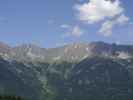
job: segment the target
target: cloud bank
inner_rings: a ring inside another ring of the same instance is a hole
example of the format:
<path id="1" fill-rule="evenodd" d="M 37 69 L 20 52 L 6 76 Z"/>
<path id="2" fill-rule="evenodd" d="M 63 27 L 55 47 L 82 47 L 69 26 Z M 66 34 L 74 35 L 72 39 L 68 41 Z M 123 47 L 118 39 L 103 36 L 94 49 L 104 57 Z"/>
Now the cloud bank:
<path id="1" fill-rule="evenodd" d="M 112 30 L 115 25 L 122 25 L 128 22 L 129 20 L 129 19 L 124 13 L 124 9 L 121 5 L 121 4 L 120 0 L 89 0 L 89 2 L 79 5 L 75 5 L 75 7 L 74 7 L 78 13 L 77 14 L 78 19 L 83 22 L 85 22 L 89 24 L 94 24 L 99 22 L 103 22 L 101 26 L 101 29 L 99 30 L 100 34 L 102 34 L 104 36 L 110 36 L 112 34 Z"/>

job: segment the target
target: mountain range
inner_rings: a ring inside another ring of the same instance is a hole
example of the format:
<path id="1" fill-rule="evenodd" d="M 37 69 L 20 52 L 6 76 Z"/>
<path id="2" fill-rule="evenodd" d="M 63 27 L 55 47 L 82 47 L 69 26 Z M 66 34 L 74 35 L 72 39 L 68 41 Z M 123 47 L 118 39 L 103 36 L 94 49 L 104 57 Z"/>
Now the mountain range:
<path id="1" fill-rule="evenodd" d="M 4 43 L 0 42 L 0 95 L 15 95 L 20 96 L 24 98 L 24 100 L 133 100 L 133 45 L 124 45 L 110 44 L 102 42 L 80 43 L 76 43 L 65 45 L 61 47 L 53 48 L 42 48 L 38 46 L 31 44 L 25 44 L 14 47 L 11 47 Z"/>
<path id="2" fill-rule="evenodd" d="M 113 57 L 118 58 L 125 58 L 132 57 L 133 53 L 133 46 L 129 45 L 125 45 L 109 44 L 102 42 L 93 42 L 91 43 L 75 43 L 66 45 L 61 47 L 53 48 L 42 48 L 38 46 L 31 44 L 23 44 L 19 46 L 13 47 L 11 47 L 3 43 L 0 43 L 0 55 L 4 57 L 5 58 L 14 60 L 25 61 L 34 61 L 32 60 L 38 61 L 36 60 L 44 62 L 55 61 L 59 60 L 71 62 L 69 61 L 79 61 L 85 58 L 98 55 L 99 56 Z"/>

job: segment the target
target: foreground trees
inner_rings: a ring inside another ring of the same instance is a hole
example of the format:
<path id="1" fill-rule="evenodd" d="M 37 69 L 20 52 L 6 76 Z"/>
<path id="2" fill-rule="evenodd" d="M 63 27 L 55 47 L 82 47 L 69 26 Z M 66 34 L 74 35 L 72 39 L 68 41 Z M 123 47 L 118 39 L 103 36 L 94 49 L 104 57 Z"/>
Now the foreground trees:
<path id="1" fill-rule="evenodd" d="M 23 99 L 19 96 L 0 96 L 0 100 L 21 100 Z"/>

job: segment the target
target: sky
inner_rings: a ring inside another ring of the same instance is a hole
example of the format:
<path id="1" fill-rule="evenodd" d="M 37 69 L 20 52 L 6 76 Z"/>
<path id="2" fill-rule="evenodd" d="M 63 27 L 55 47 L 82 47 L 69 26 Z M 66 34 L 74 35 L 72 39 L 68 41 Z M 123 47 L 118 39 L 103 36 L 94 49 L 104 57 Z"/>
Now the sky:
<path id="1" fill-rule="evenodd" d="M 132 8 L 133 0 L 0 0 L 0 41 L 4 42 L 12 46 L 20 45 L 21 44 L 25 43 L 30 44 L 28 43 L 36 44 L 43 47 L 47 47 L 45 48 L 60 46 L 66 44 L 78 42 L 83 42 L 102 41 L 110 43 L 129 44 L 133 44 L 133 13 Z"/>

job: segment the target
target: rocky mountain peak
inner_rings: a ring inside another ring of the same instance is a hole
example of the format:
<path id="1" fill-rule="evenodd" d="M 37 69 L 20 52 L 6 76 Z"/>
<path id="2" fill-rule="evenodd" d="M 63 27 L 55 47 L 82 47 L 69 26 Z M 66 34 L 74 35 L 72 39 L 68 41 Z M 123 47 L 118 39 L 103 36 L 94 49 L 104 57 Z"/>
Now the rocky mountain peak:
<path id="1" fill-rule="evenodd" d="M 2 42 L 0 42 L 0 53 L 8 53 L 9 52 L 11 48 L 6 44 Z"/>
<path id="2" fill-rule="evenodd" d="M 97 56 L 116 57 L 120 59 L 121 59 L 129 57 L 129 54 L 132 58 L 133 52 L 133 46 L 129 45 L 122 45 L 110 44 L 99 41 L 100 42 L 83 43 L 75 43 L 66 45 L 61 47 L 53 48 L 45 49 L 47 48 L 42 48 L 38 46 L 31 44 L 24 44 L 17 46 L 13 48 L 11 48 L 7 45 L 2 43 L 0 43 L 0 51 L 2 54 L 6 52 L 9 53 L 10 50 L 10 52 L 9 57 L 22 60 L 37 60 L 35 59 L 46 61 L 52 61 L 56 59 L 60 60 L 69 61 L 81 60 L 87 57 L 99 55 Z"/>

